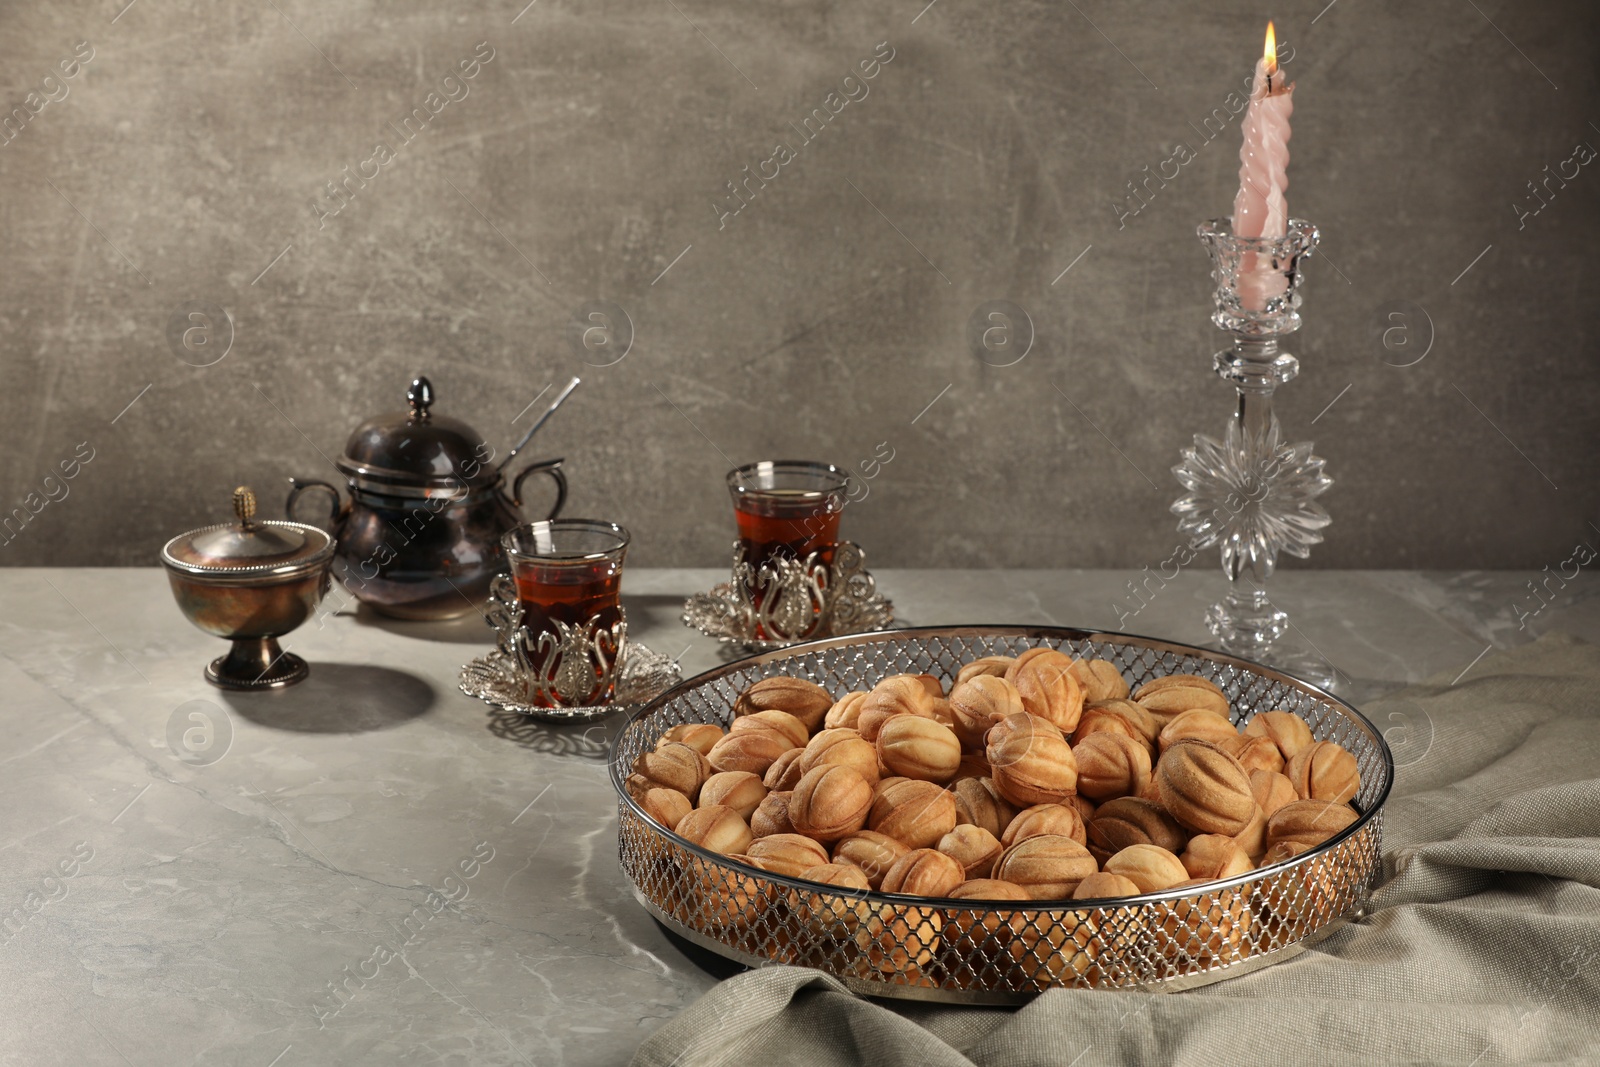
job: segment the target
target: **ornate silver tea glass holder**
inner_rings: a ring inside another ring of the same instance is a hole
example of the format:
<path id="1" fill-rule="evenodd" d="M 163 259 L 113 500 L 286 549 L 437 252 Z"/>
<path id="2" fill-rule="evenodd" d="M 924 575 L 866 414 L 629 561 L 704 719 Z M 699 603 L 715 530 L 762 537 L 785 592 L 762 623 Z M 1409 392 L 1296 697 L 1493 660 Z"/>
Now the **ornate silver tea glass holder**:
<path id="1" fill-rule="evenodd" d="M 682 680 L 679 664 L 627 637 L 626 615 L 608 627 L 602 627 L 597 615 L 578 627 L 556 620 L 557 633 L 531 630 L 523 624 L 523 610 L 512 578 L 499 575 L 492 584 L 485 617 L 496 633 L 496 650 L 463 666 L 458 683 L 462 691 L 498 708 L 554 722 L 584 722 L 643 704 Z M 610 700 L 595 701 L 609 690 Z"/>
<path id="2" fill-rule="evenodd" d="M 1197 433 L 1172 471 L 1188 492 L 1171 505 L 1181 531 L 1196 550 L 1220 546 L 1222 568 L 1231 584 L 1226 597 L 1207 611 L 1207 625 L 1225 652 L 1269 665 L 1324 688 L 1333 688 L 1335 671 L 1294 629 L 1286 613 L 1272 603 L 1262 585 L 1273 574 L 1280 551 L 1305 559 L 1332 519 L 1315 500 L 1333 484 L 1311 442 L 1287 443 L 1273 407 L 1273 392 L 1298 374 L 1299 361 L 1279 348 L 1279 339 L 1299 329 L 1301 261 L 1313 253 L 1320 234 L 1305 220 L 1291 219 L 1282 238 L 1247 238 L 1233 235 L 1229 218 L 1205 222 L 1196 230 L 1212 260 L 1215 288 L 1213 324 L 1232 335 L 1231 347 L 1214 355 L 1214 371 L 1237 390 L 1237 408 L 1221 439 Z"/>
<path id="3" fill-rule="evenodd" d="M 750 651 L 769 651 L 816 639 L 889 629 L 894 621 L 892 603 L 877 593 L 875 580 L 865 567 L 863 550 L 851 541 L 837 543 L 831 565 L 823 563 L 816 552 L 803 559 L 772 558 L 753 569 L 740 542 L 734 541 L 731 579 L 706 592 L 694 594 L 686 601 L 682 618 L 686 625 L 720 641 Z M 759 604 L 751 590 L 760 592 Z"/>

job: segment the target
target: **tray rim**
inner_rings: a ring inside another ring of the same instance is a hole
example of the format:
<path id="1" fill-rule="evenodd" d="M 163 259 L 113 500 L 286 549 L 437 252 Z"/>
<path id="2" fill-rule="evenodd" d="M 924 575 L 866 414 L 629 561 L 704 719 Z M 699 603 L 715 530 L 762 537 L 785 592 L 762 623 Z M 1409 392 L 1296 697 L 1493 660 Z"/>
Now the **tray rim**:
<path id="1" fill-rule="evenodd" d="M 1314 947 L 1365 914 L 1365 900 L 1349 912 L 1336 917 L 1296 941 L 1252 957 L 1202 971 L 1103 991 L 1148 994 L 1171 994 L 1183 992 L 1250 974 L 1289 960 Z M 1039 997 L 1043 991 L 955 989 L 878 981 L 821 971 L 859 995 L 953 1006 L 990 1007 L 1020 1007 Z M 638 886 L 630 883 L 631 894 L 650 916 L 677 936 L 699 947 L 751 969 L 784 965 L 819 970 L 802 963 L 789 963 L 753 956 L 679 922 L 650 900 Z"/>
<path id="2" fill-rule="evenodd" d="M 649 825 L 658 826 L 626 790 L 626 774 L 619 758 L 621 737 L 677 696 L 751 666 L 789 659 L 833 648 L 882 643 L 887 639 L 926 636 L 1043 637 L 1129 643 L 1240 667 L 1301 690 L 1358 720 L 1376 741 L 1386 777 L 1377 796 L 1352 824 L 1310 851 L 1230 878 L 1207 883 L 1204 892 L 1218 893 L 1275 876 L 1331 852 L 1377 819 L 1394 786 L 1395 770 L 1392 753 L 1381 731 L 1353 705 L 1317 686 L 1260 663 L 1179 642 L 1119 632 L 1044 625 L 964 624 L 951 626 L 908 627 L 827 638 L 754 654 L 707 670 L 677 684 L 630 714 L 617 731 L 607 762 L 612 785 L 621 804 Z M 1194 896 L 1199 887 L 1093 900 L 989 901 L 906 895 L 876 890 L 837 892 L 837 888 L 761 869 L 704 847 L 663 827 L 659 828 L 674 844 L 706 861 L 794 890 L 832 895 L 868 903 L 947 910 L 999 910 L 1022 912 L 1090 911 L 1111 906 L 1128 907 L 1161 902 L 1169 903 Z"/>

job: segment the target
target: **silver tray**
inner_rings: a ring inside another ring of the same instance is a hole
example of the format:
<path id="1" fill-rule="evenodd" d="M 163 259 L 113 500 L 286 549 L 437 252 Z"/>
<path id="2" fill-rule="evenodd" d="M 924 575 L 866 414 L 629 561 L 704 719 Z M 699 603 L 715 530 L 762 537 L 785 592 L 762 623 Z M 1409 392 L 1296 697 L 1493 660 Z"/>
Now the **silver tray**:
<path id="1" fill-rule="evenodd" d="M 1381 809 L 1393 783 L 1394 763 L 1381 733 L 1353 707 L 1322 690 L 1263 666 L 1200 648 L 1129 635 L 1050 627 L 968 626 L 901 630 L 828 639 L 754 656 L 701 674 L 660 695 L 628 720 L 613 746 L 609 770 L 619 798 L 619 855 L 639 902 L 670 930 L 699 945 L 746 965 L 785 963 L 814 967 L 866 995 L 976 1004 L 1021 1004 L 1052 987 L 1173 991 L 1201 986 L 1291 958 L 1361 913 L 1381 873 Z M 987 655 L 1010 655 L 1040 644 L 1117 664 L 1132 687 L 1167 674 L 1192 673 L 1211 679 L 1227 693 L 1236 725 L 1265 710 L 1291 710 L 1307 722 L 1315 739 L 1338 741 L 1356 758 L 1363 782 L 1353 804 L 1362 813 L 1355 823 L 1319 847 L 1284 862 L 1195 888 L 1100 901 L 978 902 L 839 890 L 761 870 L 693 844 L 651 821 L 623 785 L 635 759 L 673 725 L 691 722 L 729 723 L 736 695 L 759 678 L 785 674 L 813 680 L 838 696 L 896 673 L 929 673 L 949 683 L 962 663 Z"/>

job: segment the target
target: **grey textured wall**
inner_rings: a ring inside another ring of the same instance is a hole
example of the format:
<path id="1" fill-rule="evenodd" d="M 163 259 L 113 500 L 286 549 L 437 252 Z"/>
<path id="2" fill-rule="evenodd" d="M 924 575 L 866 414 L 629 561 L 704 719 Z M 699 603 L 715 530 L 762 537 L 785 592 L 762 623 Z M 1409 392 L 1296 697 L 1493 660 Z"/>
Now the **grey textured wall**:
<path id="1" fill-rule="evenodd" d="M 1237 166 L 1237 120 L 1209 144 L 1202 123 L 1249 74 L 1267 15 L 1277 16 L 1297 84 L 1290 205 L 1325 234 L 1304 290 L 1303 375 L 1280 395 L 1290 432 L 1314 438 L 1338 484 L 1323 500 L 1335 518 L 1313 566 L 1540 566 L 1566 558 L 1597 512 L 1596 233 L 1600 166 L 1573 161 L 1580 141 L 1600 148 L 1600 8 L 1584 3 L 1310 1 L 1284 5 L 1076 2 L 608 0 L 352 0 L 25 2 L 0 8 L 1 106 L 22 109 L 0 151 L 1 489 L 8 507 L 56 494 L 0 553 L 5 563 L 152 563 L 165 536 L 224 515 L 231 486 L 252 482 L 275 510 L 286 475 L 326 477 L 350 427 L 398 403 L 413 373 L 430 374 L 444 411 L 469 418 L 501 446 L 514 438 L 513 420 L 546 385 L 582 372 L 586 384 L 543 434 L 537 451 L 568 456 L 574 513 L 616 518 L 636 531 L 636 564 L 718 564 L 733 530 L 720 477 L 733 460 L 815 456 L 855 467 L 886 441 L 894 453 L 845 522 L 876 562 L 900 565 L 1154 565 L 1175 545 L 1170 467 L 1192 432 L 1221 430 L 1231 395 L 1210 373 L 1209 279 L 1194 224 L 1230 210 Z M 967 345 L 968 317 L 991 299 L 1025 307 L 1038 336 L 1022 363 L 989 367 Z M 614 366 L 586 367 L 566 339 L 573 312 L 596 299 L 624 307 L 636 330 L 631 351 Z M 235 336 L 220 363 L 190 367 L 167 340 L 168 320 L 192 302 L 225 307 Z M 863 61 L 893 54 L 809 144 L 799 126 Z M 1196 155 L 1134 215 L 1127 185 L 1172 158 L 1181 141 Z M 726 184 L 762 167 L 782 142 L 795 154 L 737 215 Z M 1412 302 L 1410 349 L 1379 344 L 1389 301 Z M 355 171 L 371 175 L 342 205 L 327 188 Z M 64 486 L 44 477 L 92 450 Z M 444 77 L 489 52 L 465 82 Z"/>

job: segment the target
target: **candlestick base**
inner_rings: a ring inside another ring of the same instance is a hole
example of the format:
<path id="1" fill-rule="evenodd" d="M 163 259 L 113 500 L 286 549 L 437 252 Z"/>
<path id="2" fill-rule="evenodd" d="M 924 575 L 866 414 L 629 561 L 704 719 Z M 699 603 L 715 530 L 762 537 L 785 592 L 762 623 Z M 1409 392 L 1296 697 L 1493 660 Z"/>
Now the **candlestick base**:
<path id="1" fill-rule="evenodd" d="M 1259 588 L 1240 588 L 1236 586 L 1220 601 L 1207 610 L 1205 621 L 1221 651 L 1275 668 L 1330 691 L 1337 685 L 1337 673 L 1330 663 L 1314 649 L 1306 646 L 1293 629 L 1288 614 L 1272 603 L 1264 590 Z"/>
<path id="2" fill-rule="evenodd" d="M 1271 603 L 1263 589 L 1242 590 L 1235 588 L 1223 600 L 1207 610 L 1206 621 L 1209 629 L 1227 651 L 1251 658 L 1268 650 L 1289 631 L 1288 615 Z"/>

